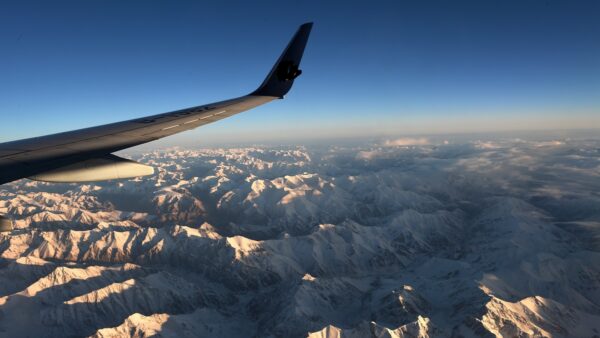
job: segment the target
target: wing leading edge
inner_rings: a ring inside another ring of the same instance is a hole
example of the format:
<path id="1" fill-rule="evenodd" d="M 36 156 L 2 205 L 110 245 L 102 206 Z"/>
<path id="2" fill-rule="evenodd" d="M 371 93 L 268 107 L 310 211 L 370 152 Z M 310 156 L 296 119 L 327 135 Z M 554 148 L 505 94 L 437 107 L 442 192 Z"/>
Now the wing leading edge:
<path id="1" fill-rule="evenodd" d="M 296 77 L 301 74 L 299 66 L 313 23 L 306 23 L 300 27 L 266 78 L 258 89 L 248 95 L 232 99 L 161 114 L 115 123 L 56 134 L 9 142 L 0 144 L 0 184 L 28 177 L 39 179 L 47 172 L 60 173 L 62 168 L 72 169 L 74 164 L 102 162 L 93 160 L 105 158 L 114 152 L 145 143 L 211 123 L 283 97 L 290 89 Z M 78 182 L 77 175 L 73 175 L 73 182 Z M 125 177 L 106 177 L 102 179 L 121 178 Z"/>

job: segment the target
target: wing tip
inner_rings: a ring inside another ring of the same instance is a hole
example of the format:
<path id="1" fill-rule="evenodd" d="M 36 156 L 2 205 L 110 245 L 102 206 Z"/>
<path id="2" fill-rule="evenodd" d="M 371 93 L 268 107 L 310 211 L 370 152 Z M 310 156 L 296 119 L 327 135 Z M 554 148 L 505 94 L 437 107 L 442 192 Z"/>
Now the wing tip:
<path id="1" fill-rule="evenodd" d="M 311 29 L 314 23 L 315 22 L 310 21 L 305 23 L 300 26 L 300 29 Z"/>

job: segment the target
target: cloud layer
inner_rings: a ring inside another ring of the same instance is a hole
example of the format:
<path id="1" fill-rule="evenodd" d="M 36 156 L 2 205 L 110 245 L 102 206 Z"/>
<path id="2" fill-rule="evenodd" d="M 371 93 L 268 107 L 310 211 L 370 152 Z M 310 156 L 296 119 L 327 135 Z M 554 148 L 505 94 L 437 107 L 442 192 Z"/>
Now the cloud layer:
<path id="1" fill-rule="evenodd" d="M 425 145 L 429 144 L 429 142 L 428 138 L 423 137 L 415 138 L 403 137 L 405 138 L 399 138 L 390 140 L 386 140 L 384 143 L 385 146 L 401 146 L 420 145 Z"/>

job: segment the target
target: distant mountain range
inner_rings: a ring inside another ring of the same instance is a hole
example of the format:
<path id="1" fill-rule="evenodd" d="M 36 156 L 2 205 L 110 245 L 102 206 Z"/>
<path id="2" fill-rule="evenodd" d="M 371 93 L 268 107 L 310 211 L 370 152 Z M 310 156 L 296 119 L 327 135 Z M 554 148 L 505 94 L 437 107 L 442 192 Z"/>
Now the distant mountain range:
<path id="1" fill-rule="evenodd" d="M 0 337 L 488 337 L 591 337 L 600 335 L 600 140 L 574 139 L 527 141 L 516 139 L 475 140 L 458 144 L 406 138 L 359 146 L 269 147 L 159 151 L 138 156 L 134 159 L 158 168 L 158 174 L 151 178 L 80 185 L 20 181 L 0 187 L 0 212 L 15 219 L 16 230 L 0 236 Z"/>

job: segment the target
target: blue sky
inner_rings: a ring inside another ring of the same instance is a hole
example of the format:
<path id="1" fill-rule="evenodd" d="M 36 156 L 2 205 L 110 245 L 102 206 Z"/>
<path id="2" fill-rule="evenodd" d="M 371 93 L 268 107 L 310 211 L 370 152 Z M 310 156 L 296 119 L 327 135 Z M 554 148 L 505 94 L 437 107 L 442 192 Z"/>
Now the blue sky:
<path id="1" fill-rule="evenodd" d="M 145 1 L 17 1 L 0 3 L 0 91 L 0 141 L 52 133 L 137 117 L 230 98 L 249 93 L 260 83 L 299 24 L 308 21 L 316 22 L 302 64 L 304 72 L 286 99 L 173 138 L 169 142 L 191 141 L 201 143 L 270 139 L 381 135 L 523 129 L 600 128 L 600 2 L 596 1 L 276 1 Z"/>

